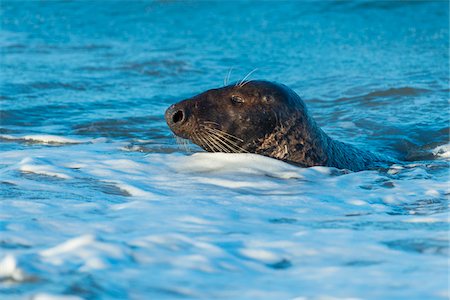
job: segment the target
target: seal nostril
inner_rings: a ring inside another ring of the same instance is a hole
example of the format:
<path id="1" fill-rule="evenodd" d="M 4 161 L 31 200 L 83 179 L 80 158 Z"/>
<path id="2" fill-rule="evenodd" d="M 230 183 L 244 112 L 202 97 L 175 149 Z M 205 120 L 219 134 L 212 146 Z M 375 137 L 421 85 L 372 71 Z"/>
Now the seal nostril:
<path id="1" fill-rule="evenodd" d="M 182 111 L 181 110 L 177 111 L 174 115 L 173 113 L 172 119 L 173 123 L 177 123 L 183 120 L 184 119 L 184 115 Z"/>

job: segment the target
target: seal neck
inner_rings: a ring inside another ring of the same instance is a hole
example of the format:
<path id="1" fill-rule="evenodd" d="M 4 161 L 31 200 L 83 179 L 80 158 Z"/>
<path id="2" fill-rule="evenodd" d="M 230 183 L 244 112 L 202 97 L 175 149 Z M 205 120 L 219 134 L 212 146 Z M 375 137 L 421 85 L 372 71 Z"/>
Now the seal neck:
<path id="1" fill-rule="evenodd" d="M 327 152 L 327 166 L 334 167 L 341 169 L 348 169 L 352 171 L 359 171 L 378 168 L 383 168 L 387 166 L 389 161 L 394 161 L 389 158 L 381 155 L 376 154 L 369 151 L 363 150 L 351 145 L 340 141 L 334 140 L 324 133 L 326 136 L 328 145 Z"/>
<path id="2" fill-rule="evenodd" d="M 282 123 L 275 128 L 272 133 L 257 141 L 257 146 L 253 152 L 263 155 L 278 159 L 304 167 L 308 167 L 320 165 L 324 166 L 327 165 L 328 155 L 326 151 L 329 138 L 316 124 L 313 119 L 307 117 L 307 113 L 298 112 L 294 113 Z"/>
<path id="3" fill-rule="evenodd" d="M 380 161 L 379 157 L 369 151 L 365 151 L 348 144 L 333 139 L 329 136 L 316 124 L 315 120 L 311 117 L 304 118 L 304 116 L 309 116 L 309 114 L 298 114 L 293 120 L 286 122 L 285 126 L 277 133 L 281 135 L 275 141 L 281 141 L 270 156 L 304 167 L 321 166 L 335 167 L 341 169 L 348 169 L 354 171 L 358 171 L 368 169 L 372 166 L 374 161 Z"/>

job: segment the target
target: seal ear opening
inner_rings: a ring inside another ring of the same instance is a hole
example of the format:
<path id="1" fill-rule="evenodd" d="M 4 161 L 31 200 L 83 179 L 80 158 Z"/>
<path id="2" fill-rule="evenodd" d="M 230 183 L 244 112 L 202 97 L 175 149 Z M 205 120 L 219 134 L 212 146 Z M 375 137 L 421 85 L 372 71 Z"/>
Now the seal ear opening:
<path id="1" fill-rule="evenodd" d="M 269 103 L 271 103 L 275 101 L 274 97 L 271 95 L 264 95 L 262 98 L 263 101 Z"/>

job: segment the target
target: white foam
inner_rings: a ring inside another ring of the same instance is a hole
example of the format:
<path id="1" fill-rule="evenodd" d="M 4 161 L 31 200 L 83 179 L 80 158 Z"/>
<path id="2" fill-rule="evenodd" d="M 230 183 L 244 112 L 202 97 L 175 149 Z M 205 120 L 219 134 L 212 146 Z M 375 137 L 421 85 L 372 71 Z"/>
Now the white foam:
<path id="1" fill-rule="evenodd" d="M 190 156 L 178 158 L 170 163 L 173 168 L 181 172 L 193 172 L 197 173 L 210 172 L 235 172 L 249 174 L 273 176 L 279 178 L 302 178 L 298 168 L 278 160 L 254 154 L 242 153 L 237 154 L 233 153 L 197 153 Z"/>
<path id="2" fill-rule="evenodd" d="M 8 255 L 4 256 L 0 261 L 0 279 L 11 279 L 15 281 L 21 281 L 25 279 L 25 276 L 23 272 L 19 267 L 18 269 L 16 258 L 12 255 Z"/>
<path id="3" fill-rule="evenodd" d="M 83 300 L 83 298 L 77 296 L 71 295 L 61 295 L 45 293 L 40 293 L 33 295 L 31 298 L 31 300 Z"/>
<path id="4" fill-rule="evenodd" d="M 86 236 L 82 236 L 72 239 L 52 248 L 41 251 L 41 255 L 46 257 L 55 256 L 78 250 L 78 249 L 88 245 L 93 244 L 95 240 L 94 236 L 90 235 L 84 235 Z"/>
<path id="5" fill-rule="evenodd" d="M 270 251 L 263 249 L 255 249 L 245 248 L 240 250 L 240 253 L 244 256 L 248 258 L 261 261 L 265 263 L 276 263 L 274 262 L 280 261 L 281 258 L 276 254 Z"/>
<path id="6" fill-rule="evenodd" d="M 199 153 L 191 155 L 151 153 L 147 155 L 120 151 L 121 143 L 89 143 L 59 147 L 32 147 L 18 151 L 4 151 L 0 153 L 2 181 L 9 192 L 2 200 L 0 212 L 2 220 L 2 242 L 9 258 L 1 257 L 0 268 L 3 278 L 15 278 L 20 281 L 32 276 L 61 283 L 64 287 L 78 284 L 79 274 L 87 274 L 94 284 L 99 281 L 127 295 L 129 282 L 147 291 L 155 287 L 186 295 L 228 297 L 237 296 L 205 291 L 203 287 L 229 285 L 236 287 L 243 299 L 273 291 L 263 283 L 270 282 L 277 286 L 285 286 L 285 291 L 296 291 L 299 282 L 316 282 L 321 279 L 330 282 L 329 295 L 338 286 L 345 286 L 347 277 L 358 278 L 370 276 L 378 287 L 395 281 L 407 286 L 417 275 L 424 278 L 446 273 L 444 259 L 438 254 L 424 257 L 419 261 L 431 263 L 428 268 L 417 268 L 413 273 L 404 273 L 411 262 L 411 252 L 388 248 L 389 243 L 419 236 L 425 240 L 445 239 L 446 231 L 440 229 L 449 219 L 439 206 L 448 189 L 447 178 L 440 172 L 430 172 L 424 164 L 413 166 L 392 166 L 393 174 L 374 171 L 344 173 L 328 167 L 298 168 L 280 161 L 252 154 Z M 175 288 L 188 277 L 195 284 L 184 290 Z M 356 283 L 360 296 L 368 289 L 362 280 Z M 439 288 L 442 283 L 439 278 L 422 289 Z M 32 172 L 48 176 L 31 176 L 23 172 Z M 286 295 L 275 294 L 274 299 L 284 299 Z M 439 248 L 431 244 L 429 253 Z M 48 177 L 56 175 L 64 181 Z M 51 290 L 57 297 L 60 290 Z"/>
<path id="7" fill-rule="evenodd" d="M 122 259 L 126 256 L 120 247 L 99 241 L 92 235 L 84 235 L 82 236 L 76 237 L 51 248 L 41 251 L 40 254 L 45 260 L 55 265 L 61 265 L 69 262 L 71 263 L 78 260 L 82 262 L 84 270 L 109 268 L 109 261 L 111 258 L 116 259 Z"/>
<path id="8" fill-rule="evenodd" d="M 148 199 L 155 198 L 155 194 L 151 192 L 145 190 L 131 184 L 126 183 L 121 181 L 110 181 L 120 189 L 126 192 L 132 196 L 141 197 L 145 197 Z"/>
<path id="9" fill-rule="evenodd" d="M 442 220 L 438 218 L 428 217 L 413 217 L 415 218 L 410 218 L 406 220 L 402 221 L 404 222 L 411 223 L 431 223 L 442 222 Z"/>
<path id="10" fill-rule="evenodd" d="M 57 167 L 47 162 L 41 162 L 37 159 L 34 159 L 30 157 L 26 157 L 19 162 L 19 170 L 23 172 L 32 173 L 49 176 L 57 177 L 63 179 L 69 179 L 73 178 L 70 175 L 66 174 L 63 168 Z"/>
<path id="11" fill-rule="evenodd" d="M 446 159 L 450 158 L 450 143 L 443 145 L 441 145 L 433 149 L 432 152 L 436 157 L 444 158 Z"/>
<path id="12" fill-rule="evenodd" d="M 367 205 L 367 202 L 363 200 L 359 199 L 351 199 L 353 200 L 348 200 L 348 203 L 358 206 Z"/>
<path id="13" fill-rule="evenodd" d="M 0 135 L 0 139 L 13 140 L 20 140 L 32 142 L 36 143 L 49 144 L 77 144 L 90 142 L 93 140 L 89 139 L 69 138 L 61 136 L 53 135 L 38 134 L 34 135 L 25 135 L 21 136 L 13 135 Z"/>

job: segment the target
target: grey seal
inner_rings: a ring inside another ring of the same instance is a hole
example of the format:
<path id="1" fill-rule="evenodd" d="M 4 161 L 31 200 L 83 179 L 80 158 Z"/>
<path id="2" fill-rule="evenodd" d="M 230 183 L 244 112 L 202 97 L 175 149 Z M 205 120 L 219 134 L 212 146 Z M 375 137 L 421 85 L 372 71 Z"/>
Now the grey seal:
<path id="1" fill-rule="evenodd" d="M 252 80 L 209 90 L 188 99 L 179 102 L 169 107 L 165 113 L 166 122 L 175 135 L 190 140 L 208 152 L 254 153 L 270 157 L 303 167 L 320 166 L 326 166 L 357 171 L 387 167 L 394 162 L 391 159 L 333 139 L 320 128 L 309 113 L 303 100 L 290 88 L 282 84 L 260 80 Z"/>

